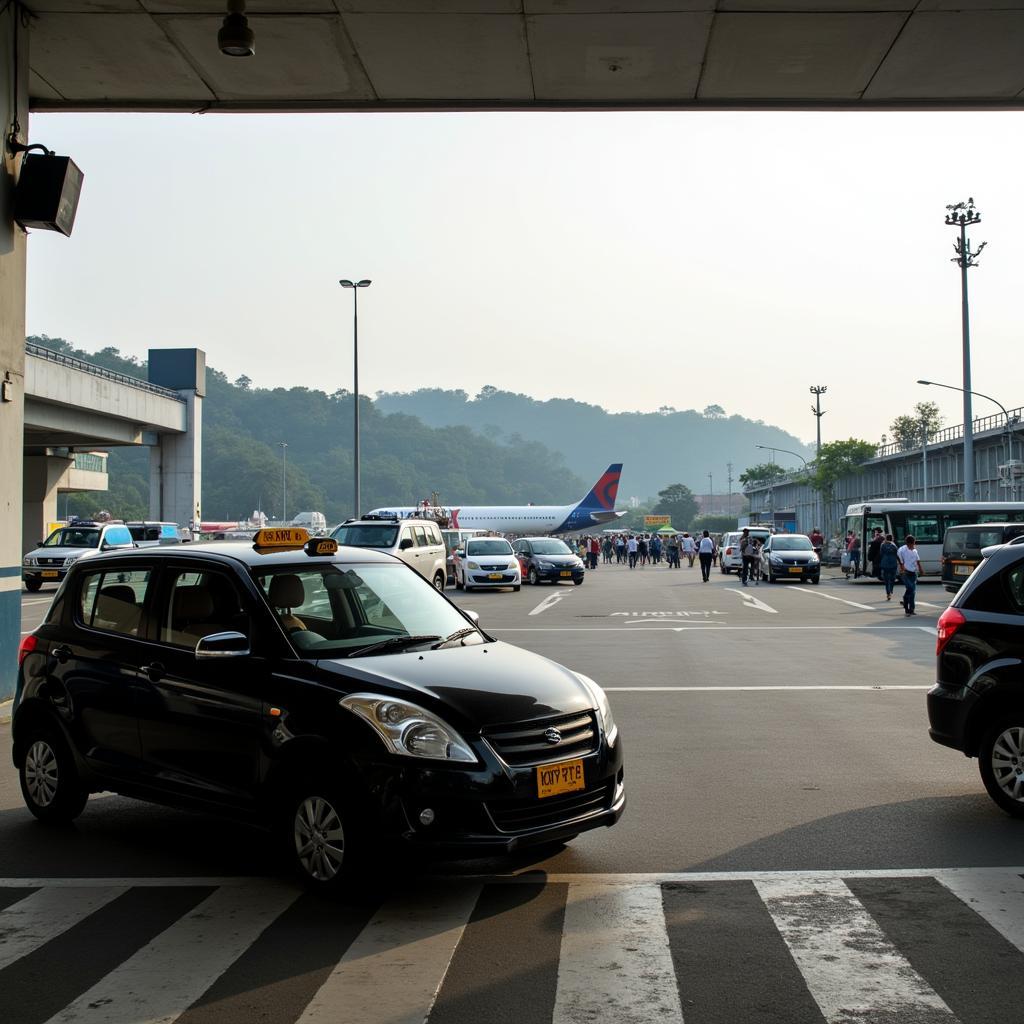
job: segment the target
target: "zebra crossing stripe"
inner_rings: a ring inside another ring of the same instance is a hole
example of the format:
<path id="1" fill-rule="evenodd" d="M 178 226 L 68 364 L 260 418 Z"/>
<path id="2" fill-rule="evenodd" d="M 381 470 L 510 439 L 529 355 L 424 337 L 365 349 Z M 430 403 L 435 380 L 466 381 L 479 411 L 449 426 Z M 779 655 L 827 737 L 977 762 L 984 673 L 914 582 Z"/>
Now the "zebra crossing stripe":
<path id="1" fill-rule="evenodd" d="M 382 907 L 355 940 L 299 1018 L 298 1024 L 366 1024 L 376 1021 L 392 1024 L 423 1024 L 429 1014 L 462 934 L 481 892 L 481 886 L 456 884 L 432 893 L 417 892 L 403 898 L 396 897 Z"/>
<path id="2" fill-rule="evenodd" d="M 935 871 L 936 879 L 977 913 L 1000 934 L 1019 950 L 1024 952 L 1024 880 L 1019 873 L 1010 869 L 978 869 L 969 871 Z"/>
<path id="3" fill-rule="evenodd" d="M 299 890 L 281 885 L 273 886 L 221 888 L 50 1019 L 49 1024 L 70 1024 L 87 1020 L 92 1024 L 169 1024 L 182 1014 L 255 940 L 273 920 L 297 898 Z"/>
<path id="4" fill-rule="evenodd" d="M 127 887 L 89 888 L 42 889 L 13 904 L 0 913 L 0 971 L 87 918 L 97 910 L 128 891 Z"/>
<path id="5" fill-rule="evenodd" d="M 847 1024 L 854 1020 L 883 1020 L 888 1024 L 956 1024 L 957 1018 L 938 995 L 895 948 L 844 882 L 838 879 L 801 879 L 758 880 L 754 883 L 828 1024 Z"/>
<path id="6" fill-rule="evenodd" d="M 682 1024 L 683 1017 L 664 915 L 660 885 L 625 887 L 582 882 L 568 886 L 555 1003 L 552 1024 L 587 1024 L 597 1020 L 605 1024 Z"/>

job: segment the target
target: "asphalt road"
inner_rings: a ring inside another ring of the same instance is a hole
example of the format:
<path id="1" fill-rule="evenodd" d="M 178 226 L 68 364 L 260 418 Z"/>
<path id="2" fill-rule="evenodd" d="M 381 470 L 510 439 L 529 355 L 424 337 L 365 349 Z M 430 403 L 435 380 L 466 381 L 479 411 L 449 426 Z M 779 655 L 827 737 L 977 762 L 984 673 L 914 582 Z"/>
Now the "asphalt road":
<path id="1" fill-rule="evenodd" d="M 360 906 L 324 906 L 281 879 L 255 833 L 224 822 L 105 796 L 95 796 L 75 827 L 55 833 L 36 824 L 23 809 L 9 755 L 9 726 L 0 726 L 0 1017 L 18 1024 L 48 1020 L 233 1022 L 266 1021 L 459 1022 L 708 1021 L 984 1022 L 1019 1019 L 1024 959 L 1024 889 L 1020 877 L 1024 824 L 1002 815 L 984 794 L 974 763 L 928 739 L 924 697 L 934 672 L 934 622 L 950 598 L 939 586 L 922 587 L 915 619 L 874 585 L 827 579 L 819 586 L 791 583 L 744 588 L 716 570 L 705 585 L 697 569 L 611 566 L 589 573 L 584 586 L 524 587 L 521 592 L 448 593 L 496 636 L 586 672 L 607 688 L 625 745 L 628 806 L 622 822 L 541 857 L 441 864 Z M 46 591 L 24 597 L 25 631 L 45 615 Z M 44 987 L 38 980 L 72 956 L 75 967 Z"/>

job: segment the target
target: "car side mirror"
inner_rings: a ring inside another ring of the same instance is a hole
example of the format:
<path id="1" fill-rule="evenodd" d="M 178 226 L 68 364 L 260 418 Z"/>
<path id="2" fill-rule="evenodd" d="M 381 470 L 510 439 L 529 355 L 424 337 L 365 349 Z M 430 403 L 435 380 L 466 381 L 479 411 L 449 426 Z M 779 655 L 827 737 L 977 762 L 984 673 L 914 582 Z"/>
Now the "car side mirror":
<path id="1" fill-rule="evenodd" d="M 480 616 L 476 611 L 465 609 L 463 609 L 464 614 L 476 625 L 478 626 L 480 621 Z"/>
<path id="2" fill-rule="evenodd" d="M 44 541 L 42 540 L 37 540 L 36 543 L 36 547 L 40 547 L 44 546 Z"/>
<path id="3" fill-rule="evenodd" d="M 413 547 L 413 541 L 410 537 L 406 537 L 401 540 L 399 547 L 400 550 L 406 550 Z"/>
<path id="4" fill-rule="evenodd" d="M 243 633 L 231 631 L 212 634 L 199 639 L 195 648 L 195 655 L 197 659 L 205 659 L 246 656 L 251 654 L 249 639 Z"/>

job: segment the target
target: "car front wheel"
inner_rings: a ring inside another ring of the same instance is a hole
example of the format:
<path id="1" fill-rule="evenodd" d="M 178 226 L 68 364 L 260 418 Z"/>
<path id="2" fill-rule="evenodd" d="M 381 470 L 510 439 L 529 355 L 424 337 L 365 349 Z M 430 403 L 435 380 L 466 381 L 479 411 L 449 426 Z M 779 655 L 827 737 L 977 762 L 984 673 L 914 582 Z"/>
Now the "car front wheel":
<path id="1" fill-rule="evenodd" d="M 1024 817 L 1024 710 L 1001 718 L 990 728 L 983 738 L 979 752 L 979 768 L 984 785 L 990 796 L 998 806 L 1014 817 Z"/>
<path id="2" fill-rule="evenodd" d="M 88 791 L 80 780 L 71 752 L 63 738 L 54 728 L 41 726 L 31 732 L 19 774 L 22 793 L 27 807 L 34 816 L 41 821 L 54 824 L 71 822 L 81 814 L 88 797 Z"/>
<path id="3" fill-rule="evenodd" d="M 537 570 L 533 567 L 531 567 L 528 572 L 528 581 L 530 585 L 534 586 L 538 585 L 539 581 Z"/>
<path id="4" fill-rule="evenodd" d="M 25 579 L 24 582 L 26 590 L 33 593 L 37 592 L 41 589 L 42 583 L 40 579 Z"/>
<path id="5" fill-rule="evenodd" d="M 351 880 L 357 869 L 363 837 L 358 821 L 332 787 L 320 787 L 309 785 L 295 790 L 287 803 L 282 839 L 294 870 L 310 887 L 326 891 L 339 889 Z"/>

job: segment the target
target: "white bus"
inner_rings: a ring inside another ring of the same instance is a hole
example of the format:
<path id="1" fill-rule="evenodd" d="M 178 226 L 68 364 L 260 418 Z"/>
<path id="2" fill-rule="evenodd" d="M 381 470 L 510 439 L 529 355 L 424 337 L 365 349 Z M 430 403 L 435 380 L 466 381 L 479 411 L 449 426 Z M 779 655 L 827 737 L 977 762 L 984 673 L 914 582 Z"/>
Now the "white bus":
<path id="1" fill-rule="evenodd" d="M 860 565 L 862 571 L 868 568 L 867 551 L 874 529 L 879 526 L 884 534 L 891 533 L 897 545 L 902 545 L 907 534 L 914 535 L 921 558 L 923 574 L 937 578 L 941 570 L 941 557 L 945 531 L 951 526 L 990 522 L 1024 522 L 1024 502 L 910 502 L 905 499 L 880 499 L 869 502 L 850 504 L 842 521 L 844 538 L 851 529 L 861 538 Z"/>

